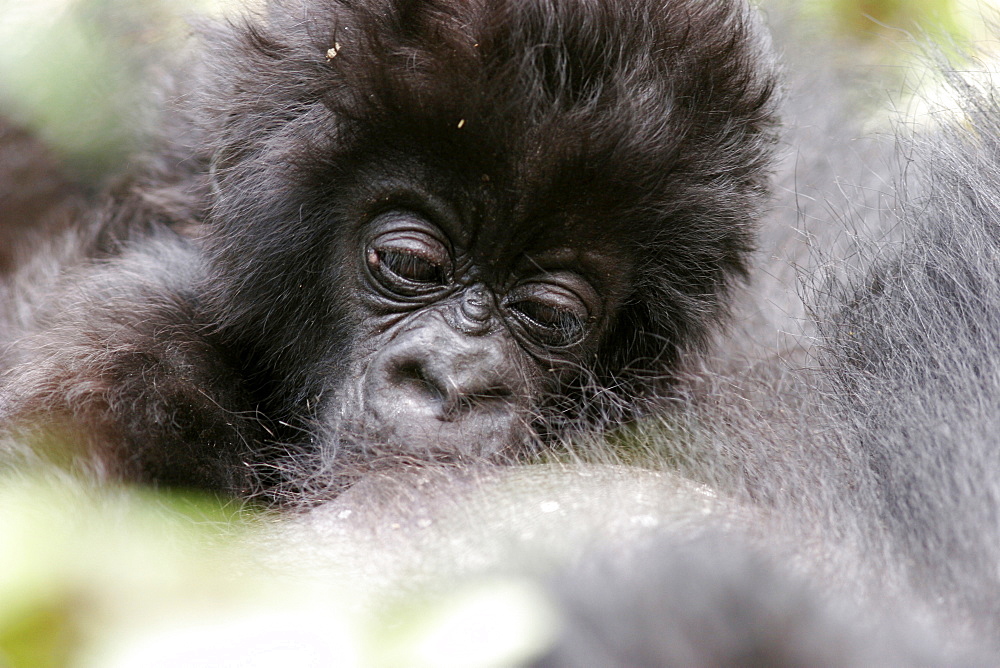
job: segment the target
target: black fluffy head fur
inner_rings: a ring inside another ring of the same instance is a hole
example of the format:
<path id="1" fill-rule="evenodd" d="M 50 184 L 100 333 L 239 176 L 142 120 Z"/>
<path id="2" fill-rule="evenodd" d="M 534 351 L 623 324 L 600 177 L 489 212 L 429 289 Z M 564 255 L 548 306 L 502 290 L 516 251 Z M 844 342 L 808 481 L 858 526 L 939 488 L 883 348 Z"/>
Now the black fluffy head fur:
<path id="1" fill-rule="evenodd" d="M 301 402 L 318 392 L 312 380 L 339 362 L 350 343 L 351 309 L 331 299 L 345 279 L 334 271 L 360 214 L 385 192 L 387 182 L 417 183 L 455 204 L 475 236 L 507 244 L 551 233 L 585 236 L 587 243 L 616 248 L 630 289 L 591 369 L 598 386 L 620 399 L 650 391 L 675 371 L 685 351 L 699 350 L 721 318 L 730 284 L 743 274 L 764 192 L 772 126 L 773 69 L 754 19 L 742 2 L 499 0 L 298 3 L 270 2 L 264 15 L 212 34 L 206 76 L 193 98 L 199 163 L 212 171 L 205 204 L 185 207 L 206 211 L 211 299 L 224 337 L 247 350 L 253 367 L 271 380 L 280 401 Z M 302 286 L 300 270 L 325 278 Z"/>

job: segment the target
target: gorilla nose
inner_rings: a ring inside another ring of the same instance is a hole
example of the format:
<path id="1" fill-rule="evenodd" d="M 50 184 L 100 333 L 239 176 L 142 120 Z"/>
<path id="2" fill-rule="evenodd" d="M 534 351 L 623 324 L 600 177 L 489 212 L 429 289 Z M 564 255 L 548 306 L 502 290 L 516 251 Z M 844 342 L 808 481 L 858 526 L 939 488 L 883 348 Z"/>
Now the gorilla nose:
<path id="1" fill-rule="evenodd" d="M 384 391 L 398 401 L 411 405 L 415 412 L 431 412 L 438 420 L 453 421 L 465 419 L 469 413 L 480 411 L 503 410 L 513 402 L 515 394 L 510 377 L 502 372 L 511 366 L 498 339 L 487 337 L 469 337 L 456 332 L 432 333 L 419 332 L 412 336 L 395 342 L 382 358 Z"/>
<path id="2" fill-rule="evenodd" d="M 369 424 L 366 430 L 380 440 L 411 450 L 449 450 L 457 453 L 480 452 L 496 452 L 517 439 L 527 389 L 511 370 L 514 366 L 499 337 L 470 337 L 447 327 L 429 331 L 425 328 L 397 338 L 377 356 L 365 385 L 364 398 Z"/>
<path id="3" fill-rule="evenodd" d="M 495 373 L 495 367 L 486 356 L 455 359 L 448 361 L 426 357 L 408 357 L 395 361 L 389 372 L 389 383 L 414 399 L 440 411 L 439 419 L 450 421 L 461 419 L 463 414 L 481 407 L 485 407 L 494 402 L 506 403 L 512 399 L 514 393 L 504 380 Z"/>

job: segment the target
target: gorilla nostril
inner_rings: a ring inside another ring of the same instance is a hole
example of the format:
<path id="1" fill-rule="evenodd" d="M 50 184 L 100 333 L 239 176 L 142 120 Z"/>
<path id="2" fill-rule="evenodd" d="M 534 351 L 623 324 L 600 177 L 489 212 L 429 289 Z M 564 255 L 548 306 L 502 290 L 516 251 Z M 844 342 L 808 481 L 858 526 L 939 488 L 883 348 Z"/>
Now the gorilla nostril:
<path id="1" fill-rule="evenodd" d="M 441 403 L 445 401 L 448 393 L 442 385 L 427 372 L 425 365 L 418 360 L 406 360 L 398 364 L 390 380 L 391 384 L 398 387 L 409 387 L 424 395 L 431 401 L 435 403 Z"/>

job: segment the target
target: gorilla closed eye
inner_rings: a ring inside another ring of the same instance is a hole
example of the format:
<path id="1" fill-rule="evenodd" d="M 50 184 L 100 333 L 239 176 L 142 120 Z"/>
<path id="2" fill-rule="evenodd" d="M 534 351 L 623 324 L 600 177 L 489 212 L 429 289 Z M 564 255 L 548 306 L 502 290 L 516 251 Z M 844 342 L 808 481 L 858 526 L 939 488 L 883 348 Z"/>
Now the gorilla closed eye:
<path id="1" fill-rule="evenodd" d="M 547 346 L 563 347 L 573 345 L 580 342 L 586 334 L 586 324 L 590 318 L 590 310 L 585 300 L 572 289 L 557 283 L 532 283 L 515 288 L 507 302 L 507 308 L 521 324 L 531 338 Z M 566 281 L 582 282 L 582 279 L 560 275 L 556 277 Z"/>
<path id="2" fill-rule="evenodd" d="M 571 345 L 582 339 L 584 330 L 582 321 L 574 314 L 540 302 L 524 300 L 511 304 L 510 309 L 522 323 L 528 326 L 533 337 L 548 345 L 563 346 Z"/>
<path id="3" fill-rule="evenodd" d="M 399 278 L 417 283 L 426 283 L 436 285 L 442 285 L 445 281 L 444 269 L 415 255 L 404 252 L 398 252 L 386 249 L 369 249 L 368 259 L 369 267 L 388 278 Z"/>
<path id="4" fill-rule="evenodd" d="M 447 247 L 439 240 L 424 232 L 415 230 L 395 230 L 378 235 L 366 249 L 366 264 L 372 276 L 384 287 L 395 293 L 407 294 L 446 285 L 451 275 L 451 255 Z"/>

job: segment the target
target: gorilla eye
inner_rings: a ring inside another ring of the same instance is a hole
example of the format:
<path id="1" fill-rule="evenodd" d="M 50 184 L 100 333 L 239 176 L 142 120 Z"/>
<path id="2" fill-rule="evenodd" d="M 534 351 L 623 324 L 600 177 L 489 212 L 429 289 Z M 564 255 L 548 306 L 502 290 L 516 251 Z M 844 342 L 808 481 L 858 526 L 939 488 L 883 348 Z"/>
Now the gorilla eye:
<path id="1" fill-rule="evenodd" d="M 396 277 L 418 283 L 440 284 L 444 282 L 444 273 L 443 268 L 415 255 L 403 252 L 397 252 L 390 250 L 372 248 L 369 252 L 369 265 L 377 272 L 388 272 Z"/>
<path id="2" fill-rule="evenodd" d="M 575 292 L 560 284 L 533 283 L 527 285 L 523 285 L 514 291 L 506 303 L 508 310 L 521 325 L 530 337 L 541 344 L 554 347 L 566 347 L 580 342 L 585 337 L 589 315 L 588 305 Z"/>
<path id="3" fill-rule="evenodd" d="M 394 230 L 379 235 L 367 246 L 365 261 L 370 274 L 384 287 L 395 293 L 410 294 L 447 285 L 451 271 L 451 261 L 449 249 L 438 239 L 420 230 Z"/>
<path id="4" fill-rule="evenodd" d="M 581 336 L 583 329 L 583 323 L 577 315 L 537 301 L 521 301 L 512 304 L 511 308 L 523 322 L 531 327 L 538 338 L 551 345 L 568 345 L 578 340 Z"/>

